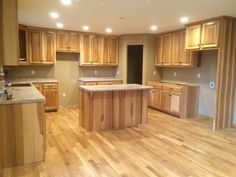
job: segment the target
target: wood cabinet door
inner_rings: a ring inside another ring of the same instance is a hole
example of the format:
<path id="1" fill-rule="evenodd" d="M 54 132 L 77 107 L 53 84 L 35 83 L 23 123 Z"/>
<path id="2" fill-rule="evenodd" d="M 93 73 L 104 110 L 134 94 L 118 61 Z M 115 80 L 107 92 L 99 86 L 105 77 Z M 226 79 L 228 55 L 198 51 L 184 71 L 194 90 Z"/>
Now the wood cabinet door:
<path id="1" fill-rule="evenodd" d="M 29 55 L 30 63 L 34 63 L 38 64 L 43 63 L 43 32 L 40 30 L 29 30 L 28 35 L 28 41 L 29 51 Z"/>
<path id="2" fill-rule="evenodd" d="M 168 112 L 170 111 L 171 101 L 171 95 L 169 91 L 166 91 L 162 90 L 161 93 L 161 109 L 165 111 L 169 111 Z"/>
<path id="3" fill-rule="evenodd" d="M 114 37 L 110 37 L 109 40 L 109 64 L 113 65 L 117 65 L 118 64 L 117 59 L 118 55 L 117 57 L 118 51 L 118 38 Z"/>
<path id="4" fill-rule="evenodd" d="M 172 32 L 171 34 L 167 34 L 163 35 L 162 51 L 162 65 L 170 65 L 171 61 L 172 53 Z"/>
<path id="5" fill-rule="evenodd" d="M 86 34 L 83 34 L 81 37 L 81 47 L 80 45 L 81 50 L 79 51 L 81 51 L 80 56 L 80 65 L 87 64 L 91 64 L 90 61 L 90 47 L 91 45 L 90 36 Z"/>
<path id="6" fill-rule="evenodd" d="M 55 89 L 44 89 L 43 94 L 45 96 L 46 100 L 45 106 L 45 110 L 56 110 L 58 106 L 58 91 Z"/>
<path id="7" fill-rule="evenodd" d="M 153 89 L 149 91 L 149 97 L 148 102 L 148 106 L 153 107 L 154 107 L 154 99 L 155 89 Z"/>
<path id="8" fill-rule="evenodd" d="M 79 52 L 80 50 L 80 34 L 78 33 L 69 33 L 68 38 L 68 46 L 70 51 Z"/>
<path id="9" fill-rule="evenodd" d="M 44 41 L 43 45 L 44 49 L 43 47 L 44 58 L 43 56 L 44 62 L 53 64 L 56 60 L 56 48 L 55 33 L 51 31 L 46 31 L 45 33 L 44 31 L 44 35 L 43 37 Z"/>
<path id="10" fill-rule="evenodd" d="M 90 36 L 91 44 L 90 51 L 91 49 L 91 57 L 90 55 L 92 63 L 93 64 L 99 64 L 101 60 L 101 42 L 100 42 L 101 40 L 99 36 L 93 35 L 94 36 Z"/>
<path id="11" fill-rule="evenodd" d="M 207 48 L 218 47 L 219 33 L 219 21 L 216 21 L 212 22 L 204 23 L 202 26 L 202 42 L 201 47 L 203 48 Z"/>
<path id="12" fill-rule="evenodd" d="M 201 25 L 195 25 L 193 26 L 187 27 L 186 30 L 186 43 L 185 48 L 188 49 L 200 49 L 201 32 Z"/>
<path id="13" fill-rule="evenodd" d="M 172 52 L 171 65 L 177 65 L 177 66 L 181 64 L 180 55 L 182 55 L 180 54 L 184 52 L 185 48 L 185 47 L 184 45 L 184 49 L 182 52 L 181 50 L 181 46 L 182 48 L 181 44 L 182 40 L 181 42 L 181 37 L 182 37 L 180 32 L 175 32 L 173 33 L 172 44 Z"/>
<path id="14" fill-rule="evenodd" d="M 43 85 L 40 83 L 33 83 L 34 86 L 39 90 L 42 95 L 43 93 Z"/>
<path id="15" fill-rule="evenodd" d="M 172 114 L 179 115 L 180 113 L 180 98 L 181 94 L 176 93 L 172 93 L 171 98 L 171 106 L 170 110 Z"/>
<path id="16" fill-rule="evenodd" d="M 155 43 L 156 47 L 155 45 L 156 49 L 156 64 L 157 66 L 161 66 L 162 64 L 162 36 L 157 36 L 156 39 Z"/>
<path id="17" fill-rule="evenodd" d="M 102 59 L 101 63 L 104 64 L 108 64 L 109 62 L 109 37 L 103 37 L 102 40 Z"/>
<path id="18" fill-rule="evenodd" d="M 157 89 L 156 88 L 154 94 L 153 107 L 154 107 L 158 109 L 162 108 L 161 107 L 161 90 Z"/>
<path id="19" fill-rule="evenodd" d="M 56 36 L 57 40 L 57 51 L 68 51 L 68 43 L 69 37 L 68 39 L 68 34 L 67 32 L 63 32 L 59 31 L 61 32 L 57 32 L 57 38 Z"/>

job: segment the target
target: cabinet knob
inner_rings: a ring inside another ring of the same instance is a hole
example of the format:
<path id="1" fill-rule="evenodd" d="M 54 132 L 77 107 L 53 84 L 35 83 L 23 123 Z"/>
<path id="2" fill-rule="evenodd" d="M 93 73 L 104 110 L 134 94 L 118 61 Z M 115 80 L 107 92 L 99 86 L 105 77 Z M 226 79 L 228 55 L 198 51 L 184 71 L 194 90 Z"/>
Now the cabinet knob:
<path id="1" fill-rule="evenodd" d="M 202 43 L 202 46 L 204 46 L 204 43 Z"/>

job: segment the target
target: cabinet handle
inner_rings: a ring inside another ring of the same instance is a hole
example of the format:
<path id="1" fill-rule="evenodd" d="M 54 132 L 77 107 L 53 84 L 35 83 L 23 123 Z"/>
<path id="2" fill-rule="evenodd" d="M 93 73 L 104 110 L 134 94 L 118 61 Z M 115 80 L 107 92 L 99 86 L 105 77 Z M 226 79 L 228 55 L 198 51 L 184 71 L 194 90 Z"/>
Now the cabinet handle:
<path id="1" fill-rule="evenodd" d="M 202 43 L 202 46 L 204 46 L 204 43 Z"/>
<path id="2" fill-rule="evenodd" d="M 200 47 L 200 44 L 197 44 L 198 47 Z"/>

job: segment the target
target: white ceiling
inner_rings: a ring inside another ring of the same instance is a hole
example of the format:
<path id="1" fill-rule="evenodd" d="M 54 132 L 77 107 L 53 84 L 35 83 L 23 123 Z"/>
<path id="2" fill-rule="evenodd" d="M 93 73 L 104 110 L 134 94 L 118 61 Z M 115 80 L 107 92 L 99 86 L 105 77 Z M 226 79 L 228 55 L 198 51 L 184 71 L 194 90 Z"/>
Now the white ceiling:
<path id="1" fill-rule="evenodd" d="M 60 3 L 60 0 L 18 0 L 19 18 L 19 23 L 27 25 L 42 27 L 56 28 L 56 23 L 61 21 L 64 25 L 64 29 L 82 31 L 82 25 L 88 25 L 91 32 L 105 33 L 105 28 L 112 27 L 114 35 L 115 34 L 151 33 L 150 26 L 154 24 L 158 25 L 158 29 L 157 33 L 169 30 L 177 29 L 183 27 L 183 24 L 180 24 L 179 19 L 183 16 L 188 16 L 191 22 L 218 16 L 225 15 L 236 17 L 236 0 L 71 0 L 74 2 L 69 6 L 65 6 Z M 53 19 L 48 16 L 51 11 L 56 11 L 60 15 L 58 19 Z M 120 21 L 120 17 L 125 18 Z"/>

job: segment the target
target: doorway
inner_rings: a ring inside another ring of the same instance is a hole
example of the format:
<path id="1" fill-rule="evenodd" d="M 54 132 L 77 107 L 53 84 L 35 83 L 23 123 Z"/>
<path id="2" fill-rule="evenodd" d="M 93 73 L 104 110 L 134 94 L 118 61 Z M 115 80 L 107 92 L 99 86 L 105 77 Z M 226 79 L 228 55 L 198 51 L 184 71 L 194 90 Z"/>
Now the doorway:
<path id="1" fill-rule="evenodd" d="M 133 83 L 138 84 L 142 84 L 142 80 L 143 70 L 142 72 L 143 66 L 143 45 L 128 45 L 127 60 L 127 82 L 128 84 Z"/>

